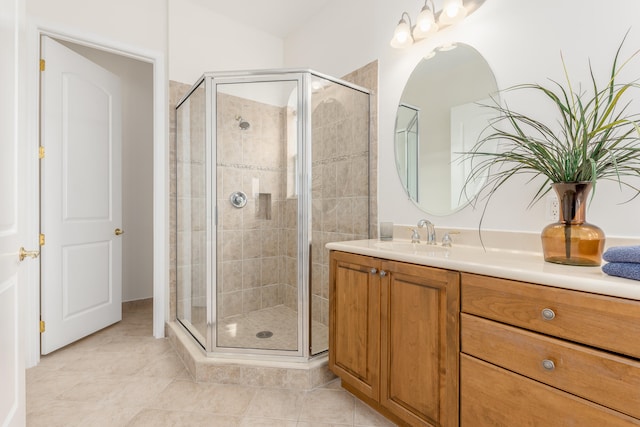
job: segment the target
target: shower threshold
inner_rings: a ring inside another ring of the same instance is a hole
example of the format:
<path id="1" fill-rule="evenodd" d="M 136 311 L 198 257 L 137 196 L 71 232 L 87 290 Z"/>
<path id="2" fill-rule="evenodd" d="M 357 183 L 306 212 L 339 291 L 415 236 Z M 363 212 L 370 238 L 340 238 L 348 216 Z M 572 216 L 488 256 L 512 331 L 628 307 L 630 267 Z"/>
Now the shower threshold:
<path id="1" fill-rule="evenodd" d="M 279 387 L 296 390 L 308 390 L 325 385 L 337 377 L 328 368 L 328 356 L 326 352 L 303 362 L 297 361 L 284 361 L 280 358 L 276 359 L 255 355 L 251 357 L 224 355 L 207 355 L 191 335 L 176 321 L 167 322 L 165 329 L 166 335 L 178 355 L 182 360 L 188 372 L 195 381 L 202 382 L 224 384 L 238 384 L 265 387 Z"/>

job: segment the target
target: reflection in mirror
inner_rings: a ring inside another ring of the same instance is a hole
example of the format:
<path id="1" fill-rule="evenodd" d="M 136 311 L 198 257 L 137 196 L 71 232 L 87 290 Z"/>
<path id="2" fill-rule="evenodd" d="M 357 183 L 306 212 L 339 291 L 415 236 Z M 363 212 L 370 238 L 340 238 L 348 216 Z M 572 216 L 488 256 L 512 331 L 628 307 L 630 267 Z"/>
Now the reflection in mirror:
<path id="1" fill-rule="evenodd" d="M 453 213 L 468 204 L 482 186 L 484 179 L 465 185 L 466 178 L 470 170 L 470 160 L 462 162 L 460 153 L 470 150 L 495 113 L 492 109 L 481 106 L 493 103 L 492 96 L 497 100 L 497 84 L 489 65 L 475 49 L 467 45 L 457 44 L 454 49 L 442 49 L 433 57 L 421 61 L 414 69 L 403 91 L 396 119 L 395 140 L 396 164 L 401 181 L 410 199 L 425 212 L 436 215 L 445 215 Z"/>
<path id="2" fill-rule="evenodd" d="M 418 166 L 419 152 L 419 108 L 405 104 L 400 104 L 397 115 L 396 123 L 395 142 L 396 162 L 401 181 L 409 196 L 413 200 L 418 202 L 419 198 L 418 187 Z"/>

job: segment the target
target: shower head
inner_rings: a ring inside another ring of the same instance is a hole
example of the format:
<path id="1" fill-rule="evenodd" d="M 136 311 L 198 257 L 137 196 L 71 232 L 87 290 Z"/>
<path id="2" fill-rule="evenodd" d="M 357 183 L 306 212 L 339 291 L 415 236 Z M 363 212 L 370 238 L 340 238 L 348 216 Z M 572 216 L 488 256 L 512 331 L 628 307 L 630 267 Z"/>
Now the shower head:
<path id="1" fill-rule="evenodd" d="M 244 120 L 243 119 L 241 116 L 236 116 L 236 120 L 239 122 L 239 126 L 241 130 L 246 130 L 250 128 L 250 123 Z"/>

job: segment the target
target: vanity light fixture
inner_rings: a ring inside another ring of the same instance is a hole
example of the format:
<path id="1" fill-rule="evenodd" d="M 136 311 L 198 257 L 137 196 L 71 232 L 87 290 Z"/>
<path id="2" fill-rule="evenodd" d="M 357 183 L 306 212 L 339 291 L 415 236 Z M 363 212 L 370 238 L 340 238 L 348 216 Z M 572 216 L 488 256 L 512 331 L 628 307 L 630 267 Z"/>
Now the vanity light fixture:
<path id="1" fill-rule="evenodd" d="M 463 3 L 463 0 L 445 0 L 443 4 L 443 9 L 439 12 L 438 22 L 436 22 L 436 13 L 433 0 L 425 0 L 425 4 L 418 15 L 415 26 L 412 26 L 411 19 L 407 12 L 403 12 L 394 32 L 390 45 L 394 48 L 405 48 L 410 46 L 415 42 L 428 37 L 434 34 L 442 27 L 456 24 L 464 19 L 468 12 Z M 431 2 L 431 8 L 427 3 Z"/>
<path id="2" fill-rule="evenodd" d="M 463 20 L 467 15 L 467 11 L 463 4 L 463 0 L 445 0 L 443 5 L 443 9 L 439 19 L 442 24 L 451 25 L 455 24 Z"/>
<path id="3" fill-rule="evenodd" d="M 431 0 L 431 9 L 427 4 L 427 0 L 425 0 L 425 4 L 417 17 L 416 24 L 412 32 L 414 40 L 422 39 L 430 36 L 434 34 L 438 31 L 438 25 L 435 21 L 434 11 L 435 9 L 433 2 L 433 0 Z"/>
<path id="4" fill-rule="evenodd" d="M 411 21 L 410 17 L 407 12 L 403 12 L 400 20 L 394 32 L 390 45 L 395 48 L 404 48 L 410 46 L 413 42 L 411 27 Z M 409 23 L 404 19 L 405 15 Z"/>

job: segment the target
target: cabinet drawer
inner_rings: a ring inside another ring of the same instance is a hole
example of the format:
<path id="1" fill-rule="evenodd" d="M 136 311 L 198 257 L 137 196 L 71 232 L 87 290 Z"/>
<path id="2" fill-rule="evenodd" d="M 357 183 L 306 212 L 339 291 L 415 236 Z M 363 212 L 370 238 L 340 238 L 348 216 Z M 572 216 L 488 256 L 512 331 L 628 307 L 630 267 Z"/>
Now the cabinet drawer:
<path id="1" fill-rule="evenodd" d="M 462 353 L 460 362 L 461 370 L 461 427 L 561 426 L 600 427 L 604 426 L 611 427 L 636 426 L 640 425 L 640 421 L 625 415 L 524 377 L 466 355 Z"/>
<path id="2" fill-rule="evenodd" d="M 462 311 L 472 314 L 585 344 L 640 358 L 640 339 L 634 339 L 640 336 L 640 302 L 631 300 L 508 280 L 463 273 L 462 278 L 461 303 Z"/>
<path id="3" fill-rule="evenodd" d="M 520 374 L 640 419 L 640 365 L 638 361 L 534 333 L 470 315 L 461 315 L 461 349 L 465 353 Z"/>

